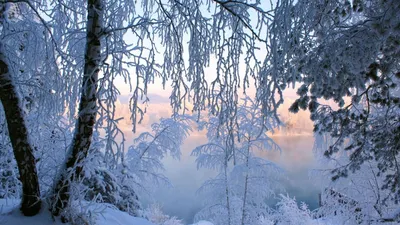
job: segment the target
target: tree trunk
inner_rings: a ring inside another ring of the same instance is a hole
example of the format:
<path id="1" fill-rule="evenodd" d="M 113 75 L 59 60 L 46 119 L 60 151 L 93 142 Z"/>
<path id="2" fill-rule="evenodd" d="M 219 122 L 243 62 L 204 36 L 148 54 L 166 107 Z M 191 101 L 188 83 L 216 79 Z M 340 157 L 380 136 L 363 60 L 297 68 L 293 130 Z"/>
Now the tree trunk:
<path id="1" fill-rule="evenodd" d="M 226 200 L 227 213 L 228 224 L 226 225 L 231 225 L 231 212 L 230 203 L 230 199 L 229 195 L 230 195 L 229 191 L 228 174 L 227 170 L 228 170 L 228 158 L 226 155 L 224 169 L 225 188 Z"/>
<path id="2" fill-rule="evenodd" d="M 249 177 L 249 166 L 250 148 L 250 138 L 248 138 L 247 154 L 246 157 L 246 171 L 245 182 L 244 193 L 242 209 L 241 225 L 243 225 L 245 224 L 245 220 L 247 215 L 246 207 L 247 201 L 248 183 Z"/>
<path id="3" fill-rule="evenodd" d="M 30 145 L 25 121 L 16 89 L 12 82 L 7 62 L 1 49 L 1 43 L 0 46 L 0 99 L 4 109 L 9 135 L 13 149 L 19 172 L 19 178 L 22 184 L 23 193 L 20 209 L 25 216 L 34 216 L 40 211 L 41 207 L 40 191 L 36 167 L 36 162 L 31 145 Z"/>
<path id="4" fill-rule="evenodd" d="M 87 155 L 91 144 L 94 125 L 96 120 L 97 108 L 96 102 L 97 100 L 97 87 L 99 68 L 101 61 L 101 44 L 100 39 L 102 27 L 102 7 L 101 0 L 88 0 L 87 42 L 86 43 L 84 73 L 82 83 L 82 88 L 78 114 L 78 119 L 75 126 L 75 131 L 71 146 L 67 155 L 65 165 L 60 172 L 60 175 L 55 183 L 53 205 L 52 213 L 56 216 L 60 215 L 61 211 L 67 207 L 70 195 L 70 185 L 73 180 L 80 177 L 82 169 L 82 162 Z M 68 172 L 73 170 L 72 174 Z"/>

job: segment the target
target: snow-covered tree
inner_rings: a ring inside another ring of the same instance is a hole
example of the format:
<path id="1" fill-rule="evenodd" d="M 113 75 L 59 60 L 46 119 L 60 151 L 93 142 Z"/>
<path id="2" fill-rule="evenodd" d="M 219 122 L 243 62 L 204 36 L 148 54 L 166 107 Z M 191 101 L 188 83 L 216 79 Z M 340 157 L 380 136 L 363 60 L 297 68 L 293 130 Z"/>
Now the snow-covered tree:
<path id="1" fill-rule="evenodd" d="M 268 207 L 266 201 L 270 197 L 280 188 L 279 181 L 282 177 L 282 170 L 273 163 L 265 159 L 260 158 L 256 156 L 257 151 L 272 150 L 279 150 L 279 148 L 266 133 L 277 126 L 277 122 L 273 116 L 267 117 L 262 117 L 260 107 L 254 101 L 247 97 L 243 100 L 243 104 L 238 108 L 237 117 L 237 123 L 233 133 L 234 137 L 229 137 L 231 128 L 219 122 L 218 118 L 214 117 L 210 117 L 207 122 L 201 122 L 201 126 L 207 129 L 207 133 L 208 143 L 200 146 L 193 150 L 192 155 L 197 156 L 196 162 L 199 168 L 209 168 L 216 169 L 219 175 L 205 182 L 199 191 L 207 196 L 206 206 L 196 216 L 196 220 L 205 219 L 209 220 L 216 224 L 256 224 L 267 212 Z M 233 145 L 229 143 L 230 139 L 234 141 Z"/>
<path id="2" fill-rule="evenodd" d="M 399 14 L 400 2 L 396 0 L 353 0 L 301 1 L 284 0 L 278 2 L 274 10 L 274 20 L 268 28 L 270 52 L 265 61 L 263 70 L 259 74 L 258 100 L 262 102 L 264 111 L 282 102 L 273 98 L 291 84 L 299 83 L 301 85 L 297 90 L 298 98 L 291 107 L 292 113 L 302 109 L 308 109 L 315 124 L 315 131 L 329 134 L 335 141 L 324 150 L 326 156 L 331 157 L 340 151 L 345 151 L 350 160 L 333 170 L 332 178 L 349 177 L 350 173 L 362 169 L 371 162 L 377 176 L 384 177 L 380 187 L 391 192 L 387 200 L 398 203 L 400 196 L 400 165 L 398 161 L 400 146 L 399 78 L 400 64 L 400 19 Z M 331 100 L 337 103 L 335 107 L 323 103 L 322 99 Z"/>

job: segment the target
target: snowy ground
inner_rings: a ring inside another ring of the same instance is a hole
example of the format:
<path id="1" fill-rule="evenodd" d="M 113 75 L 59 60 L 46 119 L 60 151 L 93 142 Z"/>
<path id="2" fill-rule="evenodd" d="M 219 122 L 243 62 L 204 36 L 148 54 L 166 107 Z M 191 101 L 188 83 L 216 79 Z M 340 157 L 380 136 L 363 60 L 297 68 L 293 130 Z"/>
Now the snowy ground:
<path id="1" fill-rule="evenodd" d="M 75 207 L 78 208 L 87 215 L 93 214 L 94 224 L 99 225 L 156 225 L 143 218 L 134 217 L 113 207 L 108 204 L 85 204 Z M 0 199 L 0 225 L 66 225 L 58 221 L 53 219 L 46 206 L 44 207 L 39 214 L 33 217 L 24 217 L 19 210 L 19 200 L 13 199 Z M 321 219 L 313 220 L 312 225 L 333 225 L 335 224 Z M 214 225 L 213 223 L 206 221 L 200 221 L 191 225 Z"/>
<path id="2" fill-rule="evenodd" d="M 43 207 L 40 213 L 33 217 L 25 217 L 20 213 L 19 208 L 19 204 L 20 200 L 14 199 L 0 199 L 0 225 L 66 225 L 58 221 L 53 219 L 51 215 L 47 209 L 47 207 Z M 96 205 L 85 206 L 81 207 L 90 214 L 94 215 L 95 224 L 98 225 L 155 225 L 147 220 L 142 218 L 133 217 L 126 213 L 118 210 L 114 208 L 107 204 L 94 204 Z M 200 221 L 194 224 L 192 225 L 213 225 L 212 223 L 205 221 Z"/>
<path id="3" fill-rule="evenodd" d="M 48 210 L 44 210 L 42 209 L 40 213 L 37 215 L 33 217 L 24 217 L 19 210 L 19 200 L 13 199 L 0 199 L 0 224 L 15 225 L 25 224 L 34 225 L 38 225 L 59 224 L 63 224 L 60 222 L 58 223 L 52 220 L 52 218 Z"/>

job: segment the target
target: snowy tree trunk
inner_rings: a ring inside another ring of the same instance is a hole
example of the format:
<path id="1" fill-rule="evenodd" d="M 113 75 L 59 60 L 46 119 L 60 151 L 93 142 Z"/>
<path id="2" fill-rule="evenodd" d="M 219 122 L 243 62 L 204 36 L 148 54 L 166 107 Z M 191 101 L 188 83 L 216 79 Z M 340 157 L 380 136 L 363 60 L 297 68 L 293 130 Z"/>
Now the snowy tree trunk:
<path id="1" fill-rule="evenodd" d="M 229 191 L 228 174 L 228 156 L 226 156 L 224 168 L 225 184 L 226 200 L 226 204 L 227 210 L 228 216 L 227 214 L 228 224 L 226 225 L 231 225 L 231 213 L 230 200 L 229 195 L 230 195 Z"/>
<path id="2" fill-rule="evenodd" d="M 35 159 L 32 148 L 29 142 L 27 129 L 23 113 L 15 86 L 14 86 L 10 75 L 9 68 L 1 49 L 0 50 L 0 99 L 4 109 L 10 138 L 15 158 L 18 166 L 19 174 L 19 178 L 22 184 L 23 193 L 20 209 L 25 216 L 34 216 L 40 211 L 41 205 L 40 193 Z"/>
<path id="3" fill-rule="evenodd" d="M 97 108 L 97 86 L 99 67 L 101 60 L 101 44 L 100 39 L 102 27 L 102 7 L 101 0 L 88 0 L 87 43 L 86 41 L 85 57 L 84 74 L 82 84 L 82 89 L 78 115 L 78 119 L 75 126 L 75 131 L 71 146 L 66 159 L 66 163 L 64 168 L 62 168 L 60 175 L 56 183 L 54 193 L 56 197 L 53 207 L 53 215 L 58 216 L 62 210 L 66 208 L 70 197 L 70 183 L 81 175 L 82 167 L 82 162 L 87 155 L 91 144 L 94 125 L 96 120 Z M 73 171 L 72 175 L 68 172 Z"/>
<path id="4" fill-rule="evenodd" d="M 248 188 L 249 169 L 249 165 L 250 149 L 250 138 L 248 138 L 247 154 L 246 157 L 246 174 L 245 178 L 244 195 L 243 199 L 242 212 L 241 225 L 245 225 L 246 210 L 245 206 L 246 207 L 247 196 Z"/>

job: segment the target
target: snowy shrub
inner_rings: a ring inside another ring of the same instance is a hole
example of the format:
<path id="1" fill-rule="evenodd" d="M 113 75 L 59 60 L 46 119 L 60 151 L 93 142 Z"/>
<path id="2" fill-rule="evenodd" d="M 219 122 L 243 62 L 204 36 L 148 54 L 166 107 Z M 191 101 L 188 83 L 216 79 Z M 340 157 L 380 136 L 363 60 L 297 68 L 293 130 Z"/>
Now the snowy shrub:
<path id="1" fill-rule="evenodd" d="M 88 178 L 85 178 L 83 182 L 88 189 L 85 196 L 85 200 L 108 203 L 115 205 L 119 210 L 127 212 L 131 215 L 137 215 L 137 211 L 140 207 L 139 201 L 138 197 L 135 192 L 132 188 L 126 185 L 117 177 L 110 171 L 104 168 L 100 168 L 93 170 L 94 174 Z"/>
<path id="2" fill-rule="evenodd" d="M 260 217 L 259 220 L 258 225 L 275 225 L 274 221 L 271 220 L 271 219 L 264 217 Z"/>
<path id="3" fill-rule="evenodd" d="M 153 204 L 149 206 L 151 207 L 146 208 L 143 212 L 143 216 L 153 223 L 157 225 L 183 225 L 182 221 L 178 219 L 175 217 L 171 217 L 163 212 L 160 205 L 156 204 Z"/>
<path id="4" fill-rule="evenodd" d="M 127 184 L 124 175 L 120 169 L 115 169 L 107 168 L 103 161 L 104 156 L 103 153 L 92 149 L 91 156 L 87 158 L 84 168 L 84 173 L 85 175 L 81 181 L 81 188 L 80 193 L 84 194 L 84 199 L 87 201 L 100 202 L 112 204 L 120 210 L 129 213 L 130 215 L 137 216 L 137 213 L 140 208 L 139 199 L 132 185 Z"/>
<path id="5" fill-rule="evenodd" d="M 277 208 L 276 212 L 274 212 L 272 217 L 275 222 L 274 224 L 285 225 L 310 225 L 314 224 L 312 214 L 305 203 L 301 203 L 299 207 L 295 199 L 292 199 L 291 197 L 280 194 L 280 200 L 277 204 Z"/>
<path id="6" fill-rule="evenodd" d="M 12 151 L 10 146 L 7 146 L 0 142 L 0 158 L 2 159 L 0 162 L 0 198 L 20 198 L 20 187 L 21 185 L 18 179 L 18 172 L 16 163 L 12 155 Z"/>
<path id="7" fill-rule="evenodd" d="M 100 216 L 101 217 L 106 208 L 107 207 L 116 208 L 112 205 L 102 204 L 101 206 L 96 204 L 92 202 L 80 201 L 75 200 L 71 200 L 67 208 L 62 212 L 61 219 L 65 221 L 67 221 L 72 225 L 95 225 L 96 223 L 96 218 Z"/>

